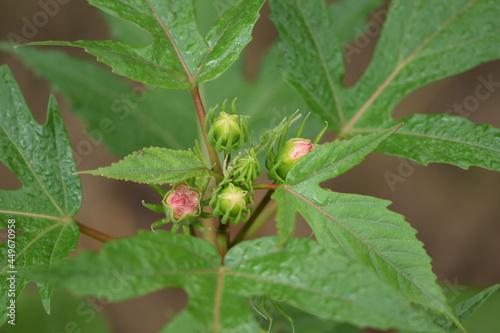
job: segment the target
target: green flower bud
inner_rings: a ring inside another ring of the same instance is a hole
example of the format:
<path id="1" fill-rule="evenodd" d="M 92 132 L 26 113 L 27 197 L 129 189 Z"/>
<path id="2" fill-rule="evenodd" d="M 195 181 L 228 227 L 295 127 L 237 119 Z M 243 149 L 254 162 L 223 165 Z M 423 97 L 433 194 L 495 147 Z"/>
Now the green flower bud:
<path id="1" fill-rule="evenodd" d="M 183 183 L 180 183 L 174 187 L 171 191 L 167 192 L 162 202 L 164 206 L 167 216 L 171 221 L 176 222 L 184 221 L 190 218 L 196 217 L 201 213 L 200 200 L 201 196 L 197 189 L 190 187 Z"/>
<path id="2" fill-rule="evenodd" d="M 206 123 L 208 134 L 208 138 L 209 144 L 215 147 L 217 151 L 223 151 L 228 154 L 233 150 L 240 149 L 247 140 L 248 132 L 246 118 L 236 114 L 234 100 L 231 107 L 231 114 L 225 112 L 226 108 L 226 100 L 222 106 L 222 110 L 216 119 L 215 118 L 214 113 L 215 109 L 210 109 L 207 119 L 211 119 L 212 123 L 210 127 L 208 122 Z"/>
<path id="3" fill-rule="evenodd" d="M 218 145 L 223 149 L 220 149 L 226 151 L 233 149 L 237 149 L 241 144 L 243 140 L 243 134 L 240 127 L 240 117 L 237 115 L 232 115 L 225 112 L 221 112 L 213 126 L 214 126 L 213 144 Z"/>
<path id="4" fill-rule="evenodd" d="M 220 209 L 231 217 L 235 217 L 239 215 L 247 206 L 246 194 L 249 192 L 239 187 L 229 183 L 229 186 L 223 189 L 219 194 L 220 205 Z"/>
<path id="5" fill-rule="evenodd" d="M 276 156 L 274 161 L 276 177 L 274 179 L 278 179 L 285 180 L 289 172 L 296 163 L 301 160 L 304 155 L 311 151 L 315 148 L 314 144 L 310 140 L 299 138 L 293 138 L 286 142 L 282 149 L 281 148 Z"/>
<path id="6" fill-rule="evenodd" d="M 251 210 L 248 208 L 249 200 L 247 197 L 248 192 L 240 187 L 230 183 L 228 186 L 220 190 L 210 203 L 215 204 L 214 213 L 213 211 L 214 216 L 222 216 L 222 223 L 226 223 L 230 219 L 235 224 L 242 220 L 246 220 L 247 217 L 242 214 L 247 213 Z"/>
<path id="7" fill-rule="evenodd" d="M 233 176 L 236 182 L 243 182 L 247 184 L 250 184 L 255 181 L 260 174 L 261 170 L 259 162 L 257 158 L 253 149 L 250 149 L 247 156 L 242 157 L 240 155 L 235 158 L 233 162 Z"/>

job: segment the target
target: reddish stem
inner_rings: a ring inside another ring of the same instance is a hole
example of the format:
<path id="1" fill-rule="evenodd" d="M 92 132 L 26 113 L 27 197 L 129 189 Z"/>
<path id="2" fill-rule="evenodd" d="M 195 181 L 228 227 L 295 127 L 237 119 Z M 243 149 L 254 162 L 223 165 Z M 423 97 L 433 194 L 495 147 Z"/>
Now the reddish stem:
<path id="1" fill-rule="evenodd" d="M 280 185 L 276 184 L 256 184 L 252 186 L 254 187 L 252 188 L 257 189 L 261 189 L 274 190 L 278 189 Z"/>
<path id="2" fill-rule="evenodd" d="M 200 94 L 198 85 L 193 85 L 191 89 L 191 93 L 193 98 L 197 113 L 202 133 L 209 155 L 212 164 L 215 166 L 214 171 L 218 174 L 223 175 L 222 170 L 220 162 L 215 148 L 208 143 L 207 133 L 205 127 L 205 123 L 206 115 L 205 110 Z"/>
<path id="3" fill-rule="evenodd" d="M 78 222 L 76 222 L 80 230 L 80 232 L 94 239 L 102 242 L 106 243 L 116 239 L 113 237 L 91 228 L 84 225 Z"/>
<path id="4" fill-rule="evenodd" d="M 253 223 L 257 220 L 257 218 L 262 212 L 271 199 L 273 193 L 270 189 L 268 191 L 259 204 L 255 209 L 248 220 L 243 227 L 236 236 L 230 246 L 231 247 L 235 245 L 244 240 L 247 234 L 248 230 L 252 227 Z M 262 184 L 266 185 L 279 186 L 274 184 Z"/>

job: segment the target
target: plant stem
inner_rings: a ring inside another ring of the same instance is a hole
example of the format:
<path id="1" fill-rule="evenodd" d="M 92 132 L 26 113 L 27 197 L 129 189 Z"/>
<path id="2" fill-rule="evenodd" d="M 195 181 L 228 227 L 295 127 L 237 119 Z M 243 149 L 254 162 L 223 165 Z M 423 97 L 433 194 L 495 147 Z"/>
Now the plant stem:
<path id="1" fill-rule="evenodd" d="M 223 180 L 225 178 L 222 175 L 211 170 L 208 170 L 208 171 L 211 175 L 219 180 Z"/>
<path id="2" fill-rule="evenodd" d="M 270 188 L 266 194 L 255 209 L 249 219 L 244 226 L 237 235 L 233 241 L 230 246 L 231 247 L 244 240 L 251 236 L 248 235 L 250 228 L 251 230 L 252 226 L 257 220 L 262 226 L 266 221 L 268 216 L 261 216 L 264 209 L 269 202 L 271 198 L 273 192 Z M 266 185 L 273 185 L 271 184 L 263 184 Z M 266 220 L 260 221 L 265 218 Z"/>
<path id="3" fill-rule="evenodd" d="M 253 187 L 253 189 L 264 189 L 271 190 L 275 190 L 281 185 L 275 184 L 254 184 Z"/>
<path id="4" fill-rule="evenodd" d="M 262 212 L 256 219 L 252 225 L 248 230 L 244 236 L 245 237 L 241 240 L 246 240 L 252 238 L 260 229 L 266 225 L 269 221 L 276 213 L 278 207 L 278 203 L 276 202 L 272 202 L 266 206 Z"/>
<path id="5" fill-rule="evenodd" d="M 216 229 L 215 227 L 217 222 L 215 217 L 208 217 L 210 218 L 205 218 L 206 223 L 205 228 L 206 226 L 209 230 L 207 231 L 202 233 L 202 238 L 207 241 L 208 241 L 213 244 L 216 244 L 216 235 L 215 233 Z"/>
<path id="6" fill-rule="evenodd" d="M 230 229 L 228 224 L 223 224 L 221 223 L 217 229 L 217 235 L 216 233 L 217 242 L 217 246 L 219 250 L 219 252 L 221 256 L 222 262 L 227 252 L 229 247 L 230 233 Z"/>
<path id="7" fill-rule="evenodd" d="M 197 113 L 201 129 L 205 144 L 207 148 L 211 163 L 214 165 L 214 170 L 218 175 L 223 175 L 221 165 L 216 151 L 214 147 L 208 144 L 207 133 L 205 129 L 205 123 L 206 115 L 205 110 L 200 94 L 198 85 L 193 85 L 191 89 L 191 93 L 193 98 Z"/>
<path id="8" fill-rule="evenodd" d="M 116 239 L 113 237 L 96 230 L 86 226 L 76 221 L 75 221 L 77 224 L 80 230 L 80 232 L 96 240 L 100 241 L 104 243 L 114 240 Z"/>
<path id="9" fill-rule="evenodd" d="M 155 190 L 161 197 L 164 197 L 166 195 L 167 191 L 160 186 L 155 184 L 149 184 L 149 186 Z"/>
<path id="10" fill-rule="evenodd" d="M 190 225 L 189 227 L 190 235 L 194 237 L 196 237 L 196 233 L 193 225 Z"/>
<path id="11" fill-rule="evenodd" d="M 206 114 L 205 109 L 201 98 L 198 85 L 192 85 L 191 91 L 198 117 L 201 129 L 205 144 L 207 148 L 209 156 L 211 162 L 214 167 L 214 172 L 222 177 L 224 176 L 221 164 L 214 146 L 209 145 L 208 140 L 206 129 L 205 130 Z M 230 237 L 229 226 L 221 223 L 217 228 L 216 233 L 216 245 L 220 253 L 222 262 L 229 247 L 229 241 Z"/>

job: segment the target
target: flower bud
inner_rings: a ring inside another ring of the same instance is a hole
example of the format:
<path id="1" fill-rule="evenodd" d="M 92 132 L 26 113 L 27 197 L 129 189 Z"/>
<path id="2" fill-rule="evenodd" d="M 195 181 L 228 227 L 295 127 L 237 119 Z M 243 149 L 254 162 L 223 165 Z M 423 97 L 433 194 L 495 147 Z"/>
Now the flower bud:
<path id="1" fill-rule="evenodd" d="M 289 172 L 296 163 L 301 160 L 304 155 L 311 151 L 315 148 L 314 144 L 310 140 L 299 138 L 293 138 L 286 142 L 282 149 L 278 153 L 275 159 L 276 173 L 283 181 L 286 177 Z"/>
<path id="2" fill-rule="evenodd" d="M 219 191 L 215 198 L 216 202 L 215 201 L 214 215 L 218 216 L 222 215 L 222 223 L 226 223 L 230 219 L 234 224 L 240 221 L 245 219 L 242 213 L 248 213 L 249 209 L 247 206 L 249 202 L 247 196 L 248 191 L 243 190 L 242 188 L 231 183 L 228 186 Z"/>
<path id="3" fill-rule="evenodd" d="M 250 184 L 256 180 L 259 175 L 261 171 L 259 162 L 257 158 L 253 149 L 250 149 L 247 156 L 238 156 L 234 159 L 233 164 L 233 176 L 236 182 L 243 182 L 247 184 Z"/>
<path id="4" fill-rule="evenodd" d="M 190 187 L 183 183 L 180 183 L 174 187 L 174 189 L 168 192 L 163 199 L 163 204 L 168 217 L 174 222 L 183 221 L 191 217 L 195 217 L 199 215 L 201 210 L 200 205 L 200 193 L 195 189 Z"/>
<path id="5" fill-rule="evenodd" d="M 213 133 L 210 144 L 215 146 L 218 151 L 224 151 L 227 153 L 234 149 L 238 149 L 242 146 L 246 139 L 245 130 L 242 128 L 243 124 L 241 117 L 235 114 L 229 114 L 225 112 L 221 112 L 213 125 Z"/>
<path id="6" fill-rule="evenodd" d="M 247 140 L 248 132 L 246 118 L 236 114 L 235 104 L 236 98 L 231 105 L 231 113 L 226 113 L 226 100 L 221 107 L 222 110 L 215 119 L 215 108 L 209 110 L 209 111 L 205 125 L 207 129 L 209 144 L 215 147 L 217 151 L 223 151 L 228 154 L 233 150 L 240 149 Z"/>

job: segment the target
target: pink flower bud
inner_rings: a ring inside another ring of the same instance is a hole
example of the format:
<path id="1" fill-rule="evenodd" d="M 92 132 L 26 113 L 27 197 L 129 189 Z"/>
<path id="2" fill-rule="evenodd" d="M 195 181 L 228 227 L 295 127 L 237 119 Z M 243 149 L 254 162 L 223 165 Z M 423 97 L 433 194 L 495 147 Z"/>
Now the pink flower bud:
<path id="1" fill-rule="evenodd" d="M 291 149 L 289 153 L 289 159 L 296 159 L 300 157 L 301 157 L 314 149 L 314 145 L 312 144 L 310 140 L 305 140 L 299 141 L 299 140 L 295 142 L 294 141 L 294 145 Z"/>
<path id="2" fill-rule="evenodd" d="M 195 189 L 191 188 L 184 184 L 179 184 L 172 190 L 167 193 L 165 197 L 163 202 L 166 208 L 170 213 L 174 221 L 180 221 L 190 217 L 198 216 L 200 212 L 200 196 L 199 192 Z"/>
<path id="3" fill-rule="evenodd" d="M 305 155 L 311 151 L 314 150 L 315 146 L 310 140 L 299 138 L 293 138 L 286 142 L 284 146 L 278 153 L 275 160 L 276 170 L 276 174 L 281 180 L 285 180 L 287 175 L 294 165 Z"/>

